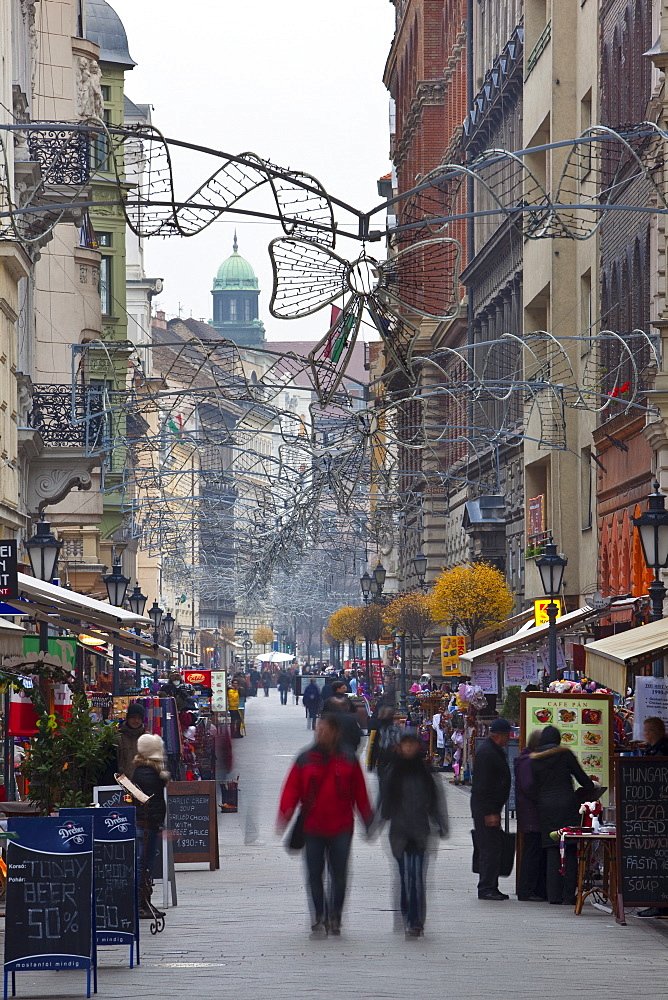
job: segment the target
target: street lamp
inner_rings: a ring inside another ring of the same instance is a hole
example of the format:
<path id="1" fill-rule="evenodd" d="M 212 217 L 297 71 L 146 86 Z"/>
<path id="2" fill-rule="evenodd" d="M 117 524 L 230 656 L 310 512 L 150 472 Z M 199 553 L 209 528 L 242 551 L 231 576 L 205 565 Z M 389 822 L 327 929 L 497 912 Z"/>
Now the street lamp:
<path id="1" fill-rule="evenodd" d="M 428 559 L 421 551 L 413 558 L 413 564 L 416 575 L 418 579 L 418 584 L 421 590 L 424 590 L 425 586 L 425 581 Z"/>
<path id="2" fill-rule="evenodd" d="M 372 576 L 370 583 L 370 595 L 372 602 L 379 596 L 380 592 L 380 587 L 377 580 Z"/>
<path id="3" fill-rule="evenodd" d="M 101 578 L 106 586 L 109 603 L 119 608 L 123 605 L 130 580 L 123 575 L 119 558 L 115 556 L 111 573 Z M 120 649 L 117 641 L 112 641 L 113 655 L 112 694 L 116 697 L 120 695 Z"/>
<path id="4" fill-rule="evenodd" d="M 360 579 L 360 583 L 364 602 L 365 604 L 368 602 L 372 586 L 372 578 L 366 570 Z"/>
<path id="5" fill-rule="evenodd" d="M 164 613 L 154 598 L 153 606 L 149 609 L 148 616 L 150 617 L 154 627 L 154 644 L 158 646 L 159 630 Z M 156 654 L 154 661 L 154 681 L 157 683 L 159 679 L 158 659 Z"/>
<path id="6" fill-rule="evenodd" d="M 171 661 L 171 646 L 173 630 L 174 630 L 175 620 L 169 610 L 162 620 L 162 626 L 165 636 L 167 645 L 170 651 L 170 663 Z"/>
<path id="7" fill-rule="evenodd" d="M 657 621 L 663 619 L 663 607 L 666 594 L 666 589 L 659 575 L 660 570 L 668 566 L 668 512 L 665 507 L 665 496 L 659 492 L 659 483 L 655 480 L 653 493 L 649 495 L 648 509 L 639 516 L 633 518 L 634 525 L 638 530 L 646 566 L 654 571 L 654 578 L 649 588 L 651 608 L 650 620 Z M 663 658 L 658 658 L 653 665 L 653 675 L 660 677 L 664 677 Z"/>
<path id="8" fill-rule="evenodd" d="M 545 551 L 542 557 L 535 562 L 540 574 L 542 584 L 545 595 L 551 598 L 547 606 L 547 611 L 549 626 L 549 665 L 550 681 L 556 680 L 556 621 L 558 608 L 553 598 L 560 593 L 562 586 L 564 571 L 568 561 L 566 558 L 557 553 L 556 547 L 551 536 L 549 542 L 545 544 Z"/>
<path id="9" fill-rule="evenodd" d="M 35 535 L 26 542 L 31 569 L 33 577 L 44 582 L 50 582 L 55 578 L 59 552 L 63 544 L 52 534 L 50 524 L 42 514 L 40 519 L 35 526 Z M 39 632 L 39 652 L 48 652 L 48 621 L 40 621 Z"/>
<path id="10" fill-rule="evenodd" d="M 195 652 L 195 648 L 196 630 L 193 625 L 189 630 L 190 644 L 190 650 L 193 654 Z"/>
<path id="11" fill-rule="evenodd" d="M 143 616 L 146 603 L 148 599 L 142 592 L 137 581 L 134 588 L 127 600 L 131 612 L 139 616 Z M 139 691 L 142 685 L 141 670 L 141 656 L 140 652 L 135 652 L 135 685 Z M 137 626 L 134 632 L 139 636 L 140 630 Z"/>
<path id="12" fill-rule="evenodd" d="M 373 576 L 378 588 L 378 597 L 382 594 L 383 589 L 386 578 L 386 571 L 380 560 L 374 570 Z"/>

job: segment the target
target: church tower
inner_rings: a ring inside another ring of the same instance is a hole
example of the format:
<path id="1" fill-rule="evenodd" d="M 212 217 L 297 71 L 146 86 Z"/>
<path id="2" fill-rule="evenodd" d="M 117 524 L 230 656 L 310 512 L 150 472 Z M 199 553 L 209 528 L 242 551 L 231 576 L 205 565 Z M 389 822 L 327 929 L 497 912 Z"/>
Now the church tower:
<path id="1" fill-rule="evenodd" d="M 237 236 L 235 231 L 233 246 L 233 254 L 226 259 L 220 267 L 215 278 L 212 291 L 213 301 L 213 316 L 212 325 L 221 336 L 234 342 L 239 346 L 252 347 L 262 346 L 265 341 L 265 326 L 258 317 L 259 311 L 259 292 L 258 280 L 252 267 L 238 252 Z"/>

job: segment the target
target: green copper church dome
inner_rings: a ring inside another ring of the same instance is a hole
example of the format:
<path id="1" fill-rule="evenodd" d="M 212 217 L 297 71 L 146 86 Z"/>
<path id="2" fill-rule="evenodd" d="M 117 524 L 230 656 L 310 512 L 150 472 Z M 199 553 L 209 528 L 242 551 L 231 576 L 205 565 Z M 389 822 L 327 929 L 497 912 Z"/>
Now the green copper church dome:
<path id="1" fill-rule="evenodd" d="M 258 280 L 252 267 L 249 262 L 239 255 L 237 238 L 235 233 L 233 245 L 233 254 L 222 263 L 214 280 L 213 290 L 239 290 L 258 289 Z"/>

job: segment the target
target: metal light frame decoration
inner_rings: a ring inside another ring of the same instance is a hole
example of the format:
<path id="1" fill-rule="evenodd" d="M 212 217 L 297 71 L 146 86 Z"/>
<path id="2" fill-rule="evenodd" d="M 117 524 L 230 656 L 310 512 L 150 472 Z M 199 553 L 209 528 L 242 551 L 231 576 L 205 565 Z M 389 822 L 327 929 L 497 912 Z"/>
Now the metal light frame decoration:
<path id="1" fill-rule="evenodd" d="M 51 531 L 51 526 L 42 513 L 40 520 L 35 525 L 35 534 L 29 539 L 25 543 L 27 549 L 32 573 L 34 578 L 50 584 L 55 577 L 59 554 L 64 542 L 55 538 Z"/>

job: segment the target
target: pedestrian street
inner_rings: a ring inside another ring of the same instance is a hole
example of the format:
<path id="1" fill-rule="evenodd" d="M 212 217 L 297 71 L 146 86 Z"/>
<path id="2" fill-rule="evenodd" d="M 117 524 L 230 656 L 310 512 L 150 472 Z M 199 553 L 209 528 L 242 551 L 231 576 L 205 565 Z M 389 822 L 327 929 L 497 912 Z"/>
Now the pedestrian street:
<path id="1" fill-rule="evenodd" d="M 270 696 L 247 700 L 247 737 L 234 741 L 235 769 L 240 774 L 240 811 L 219 818 L 221 868 L 214 872 L 188 865 L 178 868 L 178 907 L 168 909 L 165 932 L 153 938 L 142 920 L 141 966 L 132 970 L 127 967 L 127 949 L 103 948 L 99 954 L 99 994 L 100 999 L 193 997 L 199 1000 L 296 1000 L 324 993 L 330 998 L 378 997 L 400 1000 L 419 994 L 467 1000 L 485 996 L 554 1000 L 580 994 L 592 1000 L 664 995 L 668 965 L 668 921 L 642 920 L 628 915 L 628 927 L 617 926 L 611 916 L 588 904 L 579 918 L 569 908 L 511 900 L 501 903 L 478 901 L 471 863 L 469 792 L 446 782 L 451 830 L 429 872 L 425 937 L 412 941 L 393 931 L 391 859 L 378 841 L 367 843 L 358 830 L 353 845 L 348 896 L 341 937 L 310 941 L 301 856 L 288 856 L 274 832 L 278 795 L 292 757 L 311 740 L 302 705 L 280 705 L 278 692 L 272 688 Z M 17 977 L 17 997 L 71 998 L 85 995 L 83 973 L 25 973 Z M 501 881 L 503 891 L 514 893 L 514 877 Z M 368 775 L 371 794 L 375 797 L 375 776 Z"/>

